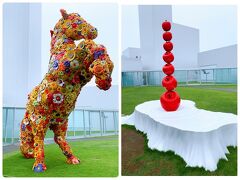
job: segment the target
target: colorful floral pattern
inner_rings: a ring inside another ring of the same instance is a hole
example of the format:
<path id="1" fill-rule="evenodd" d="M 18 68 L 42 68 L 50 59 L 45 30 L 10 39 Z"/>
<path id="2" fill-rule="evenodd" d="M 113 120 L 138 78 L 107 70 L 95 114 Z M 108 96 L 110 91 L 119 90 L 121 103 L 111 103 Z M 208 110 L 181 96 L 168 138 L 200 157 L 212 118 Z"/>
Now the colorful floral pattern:
<path id="1" fill-rule="evenodd" d="M 113 68 L 113 64 L 108 55 L 105 47 L 101 45 L 97 45 L 92 39 L 97 38 L 97 30 L 85 21 L 81 16 L 76 13 L 67 14 L 65 10 L 60 10 L 62 17 L 55 26 L 54 30 L 51 33 L 51 55 L 49 63 L 49 69 L 41 83 L 33 89 L 31 93 L 28 95 L 28 99 L 25 116 L 21 123 L 20 130 L 20 141 L 21 139 L 20 147 L 21 151 L 26 158 L 35 158 L 35 162 L 32 169 L 36 172 L 41 172 L 47 169 L 44 160 L 44 139 L 47 129 L 50 128 L 54 133 L 54 140 L 62 150 L 64 155 L 67 157 L 67 163 L 74 164 L 78 164 L 79 162 L 78 158 L 74 156 L 70 147 L 65 139 L 67 128 L 69 114 L 73 111 L 78 96 L 82 87 L 88 83 L 94 75 L 96 78 L 96 83 L 99 88 L 107 91 L 111 85 L 111 75 Z M 81 40 L 77 47 L 74 42 L 74 40 Z"/>

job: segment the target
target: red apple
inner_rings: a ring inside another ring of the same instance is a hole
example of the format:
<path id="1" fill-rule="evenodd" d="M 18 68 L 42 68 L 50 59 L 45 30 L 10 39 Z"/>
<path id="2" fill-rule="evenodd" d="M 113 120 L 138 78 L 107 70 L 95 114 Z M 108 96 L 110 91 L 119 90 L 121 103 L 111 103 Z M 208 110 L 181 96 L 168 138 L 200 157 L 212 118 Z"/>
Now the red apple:
<path id="1" fill-rule="evenodd" d="M 174 56 L 173 53 L 169 52 L 165 52 L 162 57 L 163 59 L 166 63 L 170 63 L 174 60 Z"/>
<path id="2" fill-rule="evenodd" d="M 170 32 L 164 32 L 163 35 L 163 39 L 166 41 L 170 41 L 172 38 L 172 33 Z"/>
<path id="3" fill-rule="evenodd" d="M 177 86 L 177 82 L 175 78 L 171 75 L 167 76 L 165 76 L 162 81 L 162 86 L 164 87 L 169 91 L 174 90 Z"/>
<path id="4" fill-rule="evenodd" d="M 178 92 L 172 91 L 168 91 L 164 93 L 163 93 L 160 98 L 160 102 L 164 110 L 165 109 L 167 111 L 176 111 L 178 108 L 180 104 L 180 96 L 176 93 Z"/>
<path id="5" fill-rule="evenodd" d="M 166 20 L 162 23 L 162 27 L 164 31 L 169 31 L 171 28 L 171 23 Z"/>
<path id="6" fill-rule="evenodd" d="M 174 70 L 174 66 L 171 64 L 165 64 L 162 69 L 165 74 L 169 75 L 173 74 Z"/>
<path id="7" fill-rule="evenodd" d="M 169 41 L 167 43 L 166 41 L 163 45 L 164 49 L 168 52 L 170 52 L 173 48 L 173 43 Z"/>

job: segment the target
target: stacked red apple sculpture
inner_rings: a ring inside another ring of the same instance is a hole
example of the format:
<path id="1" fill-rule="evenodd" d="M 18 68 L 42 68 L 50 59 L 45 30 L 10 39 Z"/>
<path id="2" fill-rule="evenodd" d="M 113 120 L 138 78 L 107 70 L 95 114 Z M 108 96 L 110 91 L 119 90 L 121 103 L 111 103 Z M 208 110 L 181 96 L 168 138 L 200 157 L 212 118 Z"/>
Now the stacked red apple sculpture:
<path id="1" fill-rule="evenodd" d="M 174 60 L 174 56 L 172 52 L 171 52 L 173 48 L 173 44 L 171 41 L 172 37 L 172 33 L 170 32 L 169 32 L 171 28 L 171 23 L 167 21 L 166 21 L 162 23 L 162 27 L 165 32 L 163 34 L 163 38 L 166 42 L 163 44 L 163 48 L 164 48 L 166 52 L 163 55 L 163 60 L 167 63 L 162 67 L 163 72 L 167 75 L 163 78 L 162 82 L 162 86 L 166 88 L 167 91 L 161 95 L 160 100 L 162 107 L 167 111 L 176 111 L 178 108 L 180 104 L 180 97 L 176 91 L 173 90 L 177 87 L 177 81 L 172 74 L 174 73 L 174 66 L 170 63 Z"/>

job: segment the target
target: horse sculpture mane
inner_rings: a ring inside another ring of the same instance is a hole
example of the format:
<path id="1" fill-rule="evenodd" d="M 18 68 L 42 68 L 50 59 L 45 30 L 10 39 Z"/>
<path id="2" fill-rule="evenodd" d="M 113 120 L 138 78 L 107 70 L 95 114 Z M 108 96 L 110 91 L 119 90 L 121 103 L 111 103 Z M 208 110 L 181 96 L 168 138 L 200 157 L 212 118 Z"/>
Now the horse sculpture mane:
<path id="1" fill-rule="evenodd" d="M 36 172 L 41 172 L 46 170 L 46 166 L 44 160 L 44 139 L 47 129 L 50 128 L 54 133 L 54 140 L 59 146 L 66 157 L 69 164 L 77 164 L 81 161 L 74 156 L 70 147 L 65 139 L 68 122 L 68 116 L 73 111 L 78 96 L 83 86 L 85 85 L 95 76 L 97 85 L 100 89 L 107 90 L 111 87 L 111 75 L 113 68 L 113 64 L 108 55 L 105 46 L 96 44 L 93 40 L 97 37 L 97 29 L 92 26 L 84 20 L 81 16 L 76 13 L 67 14 L 66 10 L 60 10 L 62 17 L 51 31 L 51 54 L 48 71 L 40 84 L 34 88 L 28 96 L 28 100 L 26 108 L 26 112 L 24 118 L 21 123 L 20 132 L 20 149 L 23 155 L 27 158 L 36 158 L 32 168 Z M 77 47 L 74 42 L 76 40 L 81 40 Z"/>

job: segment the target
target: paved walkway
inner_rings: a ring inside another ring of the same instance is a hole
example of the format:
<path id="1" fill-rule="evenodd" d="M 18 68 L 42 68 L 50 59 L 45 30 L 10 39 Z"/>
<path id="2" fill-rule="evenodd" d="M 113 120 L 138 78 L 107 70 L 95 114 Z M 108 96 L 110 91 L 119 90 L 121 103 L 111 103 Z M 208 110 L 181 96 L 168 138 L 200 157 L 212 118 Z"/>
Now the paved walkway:
<path id="1" fill-rule="evenodd" d="M 71 139 L 67 139 L 68 142 L 84 141 L 97 140 L 113 140 L 118 139 L 118 135 L 113 135 L 111 136 L 92 137 L 82 138 Z M 12 144 L 3 146 L 3 154 L 15 151 L 19 149 L 19 143 L 16 143 Z M 53 144 L 54 142 L 54 140 L 45 140 L 45 144 Z"/>

